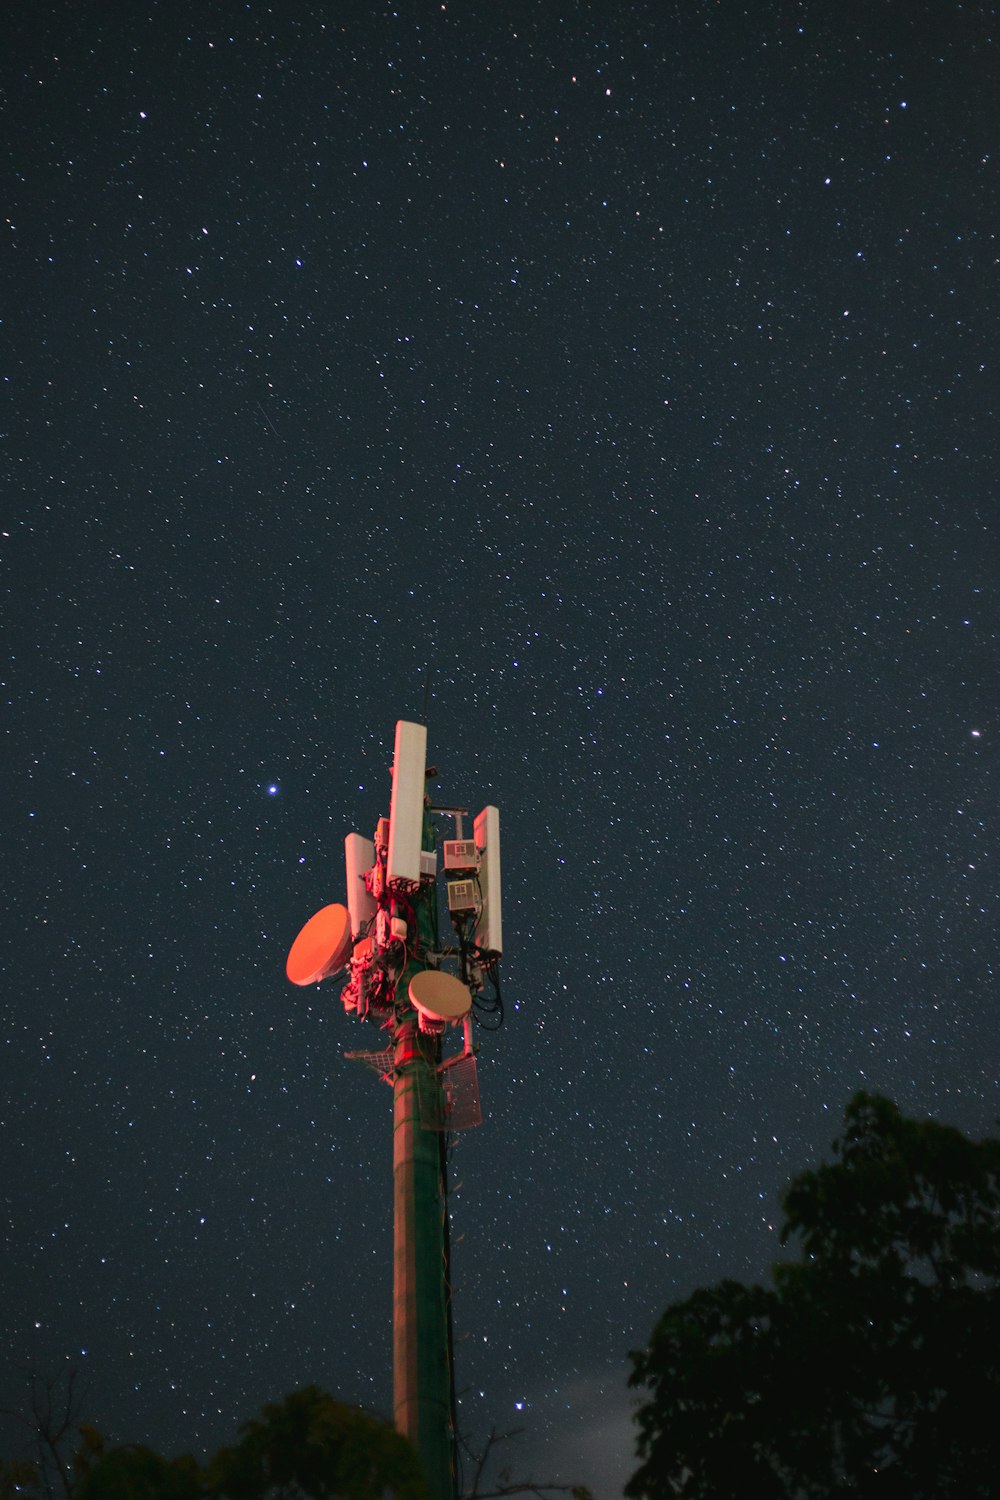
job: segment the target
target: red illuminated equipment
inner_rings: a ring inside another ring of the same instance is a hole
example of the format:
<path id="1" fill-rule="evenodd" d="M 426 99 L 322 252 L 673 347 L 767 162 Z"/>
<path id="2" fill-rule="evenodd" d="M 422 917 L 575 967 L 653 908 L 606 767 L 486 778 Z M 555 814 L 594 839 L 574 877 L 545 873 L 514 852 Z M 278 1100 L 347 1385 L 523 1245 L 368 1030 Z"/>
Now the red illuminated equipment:
<path id="1" fill-rule="evenodd" d="M 401 720 L 396 724 L 390 815 L 379 817 L 371 840 L 354 831 L 345 838 L 346 904 L 323 905 L 301 929 L 288 955 L 285 972 L 293 985 L 306 986 L 341 977 L 344 1009 L 387 1033 L 383 1047 L 347 1054 L 369 1063 L 393 1087 L 394 1295 L 394 1407 L 396 1426 L 418 1447 L 435 1500 L 453 1500 L 456 1471 L 455 1396 L 449 1307 L 451 1303 L 445 1142 L 449 1133 L 481 1124 L 474 1025 L 495 1031 L 504 1018 L 497 971 L 502 947 L 499 812 L 489 805 L 475 818 L 473 839 L 463 837 L 468 808 L 432 806 L 427 795 L 427 726 Z M 435 816 L 453 819 L 453 837 L 443 841 L 443 859 L 439 860 Z M 455 941 L 441 942 L 442 916 L 450 922 Z M 446 1039 L 459 1033 L 462 1045 L 445 1050 Z"/>

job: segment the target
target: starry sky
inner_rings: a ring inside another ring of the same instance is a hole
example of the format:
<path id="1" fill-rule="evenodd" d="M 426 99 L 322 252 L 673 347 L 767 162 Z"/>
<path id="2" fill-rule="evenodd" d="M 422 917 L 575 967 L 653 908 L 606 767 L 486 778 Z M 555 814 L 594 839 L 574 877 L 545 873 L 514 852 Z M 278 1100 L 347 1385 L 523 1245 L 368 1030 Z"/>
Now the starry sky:
<path id="1" fill-rule="evenodd" d="M 466 1433 L 523 1427 L 509 1462 L 614 1496 L 633 1466 L 626 1361 L 667 1303 L 721 1277 L 760 1278 L 777 1254 L 781 1186 L 830 1147 L 849 1095 L 864 1087 L 983 1135 L 1000 1115 L 996 1014 L 998 570 L 997 521 L 998 10 L 951 0 L 754 0 L 533 0 L 18 3 L 4 17 L 3 491 L 4 763 L 2 1407 L 20 1399 L 24 1369 L 82 1368 L 88 1415 L 114 1439 L 208 1452 L 266 1401 L 311 1381 L 383 1413 L 391 1408 L 391 1092 L 343 1051 L 381 1042 L 325 989 L 292 990 L 283 959 L 305 917 L 344 894 L 343 836 L 388 812 L 394 721 L 426 718 L 436 801 L 502 810 L 506 1026 L 480 1040 L 484 1126 L 459 1138 L 452 1163 L 457 1381 Z"/>

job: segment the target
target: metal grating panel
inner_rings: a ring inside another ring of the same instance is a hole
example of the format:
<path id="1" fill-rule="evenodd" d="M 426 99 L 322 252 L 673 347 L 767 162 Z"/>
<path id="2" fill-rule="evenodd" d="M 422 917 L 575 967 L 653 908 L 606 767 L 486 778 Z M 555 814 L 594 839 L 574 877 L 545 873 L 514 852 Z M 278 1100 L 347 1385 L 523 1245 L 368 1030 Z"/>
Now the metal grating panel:
<path id="1" fill-rule="evenodd" d="M 482 1123 L 476 1056 L 467 1056 L 446 1067 L 437 1075 L 421 1069 L 415 1076 L 419 1117 L 422 1128 L 437 1131 L 457 1131 L 475 1127 Z"/>
<path id="2" fill-rule="evenodd" d="M 446 1128 L 455 1131 L 471 1128 L 482 1124 L 482 1115 L 478 1081 L 477 1059 L 473 1054 L 462 1058 L 444 1071 L 443 1078 L 445 1097 Z"/>
<path id="3" fill-rule="evenodd" d="M 414 1069 L 412 1076 L 417 1095 L 417 1106 L 421 1127 L 426 1130 L 441 1131 L 447 1129 L 445 1096 L 438 1073 L 432 1068 L 420 1066 Z"/>
<path id="4" fill-rule="evenodd" d="M 394 1064 L 394 1056 L 392 1048 L 377 1051 L 365 1050 L 347 1051 L 344 1055 L 346 1060 L 357 1060 L 367 1065 L 377 1072 L 383 1080 L 391 1084 L 393 1080 Z"/>

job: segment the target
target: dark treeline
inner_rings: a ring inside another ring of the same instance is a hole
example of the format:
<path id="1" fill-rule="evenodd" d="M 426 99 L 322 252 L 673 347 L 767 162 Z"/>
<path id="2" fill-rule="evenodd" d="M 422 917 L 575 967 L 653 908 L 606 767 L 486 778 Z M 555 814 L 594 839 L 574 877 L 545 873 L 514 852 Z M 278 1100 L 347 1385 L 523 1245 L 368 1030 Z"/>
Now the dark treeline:
<path id="1" fill-rule="evenodd" d="M 936 1121 L 906 1119 L 887 1098 L 861 1093 L 851 1101 L 830 1162 L 796 1176 L 784 1192 L 782 1238 L 799 1256 L 774 1266 L 769 1286 L 722 1281 L 666 1308 L 646 1349 L 632 1353 L 639 1465 L 626 1486 L 627 1500 L 869 1500 L 993 1500 L 1000 1471 L 1000 1140 L 975 1141 Z M 0 1500 L 311 1500 L 429 1500 L 418 1455 L 387 1423 L 310 1387 L 264 1408 L 233 1443 L 202 1464 L 189 1456 L 167 1459 L 138 1444 L 109 1449 L 95 1429 L 79 1422 L 72 1385 L 34 1381 L 27 1416 L 32 1453 L 0 1464 Z M 502 1478 L 491 1497 L 566 1489 L 583 1500 L 585 1489 Z M 481 1463 L 469 1495 L 484 1500 Z"/>

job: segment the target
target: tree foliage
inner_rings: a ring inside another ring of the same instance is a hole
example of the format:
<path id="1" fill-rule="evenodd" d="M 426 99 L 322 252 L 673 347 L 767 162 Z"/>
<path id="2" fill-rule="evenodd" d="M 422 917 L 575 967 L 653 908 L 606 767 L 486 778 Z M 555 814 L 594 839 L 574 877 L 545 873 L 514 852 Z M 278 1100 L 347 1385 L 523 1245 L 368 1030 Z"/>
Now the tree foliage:
<path id="1" fill-rule="evenodd" d="M 420 1461 L 414 1447 L 392 1427 L 368 1413 L 336 1401 L 313 1386 L 263 1408 L 261 1418 L 245 1425 L 240 1443 L 220 1452 L 207 1468 L 208 1494 L 215 1500 L 302 1500 L 302 1496 L 325 1500 L 375 1500 L 390 1493 L 400 1500 L 430 1500 Z"/>
<path id="2" fill-rule="evenodd" d="M 170 1460 L 139 1444 L 109 1449 L 97 1429 L 77 1422 L 78 1447 L 70 1458 L 68 1445 L 80 1408 L 73 1375 L 48 1382 L 31 1377 L 29 1409 L 22 1415 L 38 1457 L 0 1464 L 0 1500 L 188 1500 L 431 1500 L 419 1456 L 409 1441 L 382 1419 L 334 1399 L 313 1385 L 263 1407 L 259 1417 L 244 1425 L 239 1440 L 200 1465 L 190 1454 Z M 586 1487 L 513 1478 L 509 1471 L 501 1471 L 496 1488 L 484 1491 L 484 1472 L 496 1446 L 516 1434 L 497 1435 L 495 1428 L 480 1454 L 462 1444 L 476 1466 L 473 1484 L 464 1490 L 464 1500 L 507 1500 L 526 1494 L 547 1500 L 564 1493 L 574 1500 L 593 1500 Z"/>
<path id="3" fill-rule="evenodd" d="M 758 1500 L 835 1500 L 849 1496 L 888 1500 L 974 1500 L 1000 1491 L 1000 1140 L 973 1141 L 938 1122 L 908 1120 L 886 1098 L 860 1093 L 850 1102 L 832 1162 L 798 1176 L 785 1191 L 783 1241 L 798 1245 L 800 1260 L 775 1267 L 769 1288 L 724 1282 L 667 1308 L 647 1349 L 634 1353 L 631 1383 L 646 1393 L 638 1412 L 640 1466 L 625 1489 L 631 1500 L 725 1500 L 752 1495 Z"/>
<path id="4" fill-rule="evenodd" d="M 202 1465 L 189 1455 L 167 1460 L 141 1444 L 108 1449 L 94 1428 L 79 1427 L 80 1444 L 71 1463 L 59 1447 L 56 1474 L 29 1460 L 0 1466 L 0 1500 L 18 1496 L 52 1499 L 57 1494 L 68 1500 L 430 1500 L 419 1457 L 410 1443 L 385 1421 L 335 1399 L 313 1386 L 264 1406 L 259 1417 L 244 1425 L 239 1440 Z"/>
<path id="5" fill-rule="evenodd" d="M 202 1475 L 194 1459 L 187 1456 L 169 1461 L 140 1444 L 111 1450 L 101 1455 L 84 1473 L 73 1492 L 74 1500 L 201 1500 L 206 1494 Z"/>

